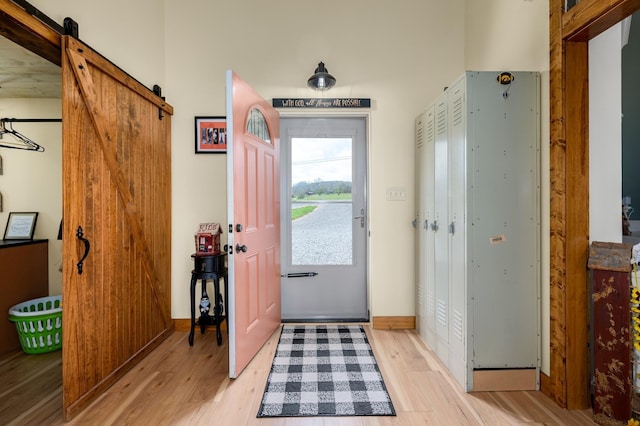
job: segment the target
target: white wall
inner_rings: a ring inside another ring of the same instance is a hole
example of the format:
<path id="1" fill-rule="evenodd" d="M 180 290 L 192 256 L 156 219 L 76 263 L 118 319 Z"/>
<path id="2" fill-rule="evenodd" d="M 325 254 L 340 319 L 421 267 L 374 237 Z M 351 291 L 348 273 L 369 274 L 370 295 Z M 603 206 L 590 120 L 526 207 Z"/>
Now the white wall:
<path id="1" fill-rule="evenodd" d="M 589 183 L 589 231 L 590 241 L 622 242 L 621 209 L 622 179 L 622 29 L 620 23 L 589 41 L 589 171 L 591 177 Z"/>
<path id="2" fill-rule="evenodd" d="M 30 3 L 62 26 L 65 17 L 70 17 L 79 24 L 79 38 L 146 86 L 152 88 L 154 84 L 159 84 L 165 90 L 164 2 L 157 0 L 120 0 L 98 1 L 66 0 L 29 0 Z"/>
<path id="3" fill-rule="evenodd" d="M 2 193 L 3 210 L 0 214 L 0 232 L 4 233 L 9 212 L 39 212 L 33 238 L 49 240 L 49 295 L 58 295 L 62 293 L 62 276 L 59 270 L 62 258 L 62 244 L 57 239 L 59 225 L 62 215 L 62 171 L 61 164 L 62 142 L 62 132 L 61 123 L 13 123 L 14 129 L 45 148 L 45 152 L 40 152 L 10 149 L 0 149 L 3 166 L 3 173 L 0 177 L 0 193 Z M 0 118 L 61 118 L 61 99 L 0 99 Z M 4 135 L 0 142 L 12 140 L 12 136 Z"/>
<path id="4" fill-rule="evenodd" d="M 370 97 L 373 105 L 369 112 L 369 136 L 370 272 L 371 312 L 373 316 L 414 315 L 414 231 L 411 225 L 414 214 L 413 199 L 399 202 L 386 200 L 386 187 L 405 187 L 407 194 L 414 194 L 414 118 L 451 79 L 463 71 L 464 16 L 463 1 L 405 0 L 401 5 L 363 0 L 325 1 L 320 12 L 315 4 L 291 0 L 265 2 L 192 0 L 185 2 L 166 2 L 168 99 L 176 110 L 173 122 L 173 278 L 173 317 L 189 318 L 188 281 L 192 267 L 190 255 L 193 251 L 193 234 L 200 221 L 226 222 L 226 160 L 224 156 L 194 154 L 194 115 L 225 115 L 224 70 L 233 69 L 265 98 L 282 97 Z M 325 94 L 306 88 L 306 81 L 321 59 L 337 80 L 336 86 Z M 209 188 L 205 197 L 201 188 Z"/>
<path id="5" fill-rule="evenodd" d="M 465 66 L 470 70 L 485 71 L 491 70 L 540 71 L 548 70 L 549 65 L 549 25 L 548 0 L 492 0 L 476 1 L 472 0 L 466 2 Z"/>

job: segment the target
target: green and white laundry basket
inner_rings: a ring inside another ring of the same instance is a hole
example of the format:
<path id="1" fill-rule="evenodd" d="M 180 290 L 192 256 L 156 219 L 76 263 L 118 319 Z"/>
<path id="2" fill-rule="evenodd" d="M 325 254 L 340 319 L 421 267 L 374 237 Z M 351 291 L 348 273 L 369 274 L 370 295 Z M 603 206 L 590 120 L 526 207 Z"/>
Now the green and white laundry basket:
<path id="1" fill-rule="evenodd" d="M 31 300 L 15 305 L 9 309 L 9 320 L 15 323 L 22 348 L 25 353 L 32 354 L 40 354 L 55 351 L 61 349 L 62 345 L 62 296 L 51 296 L 49 297 L 43 297 Z"/>

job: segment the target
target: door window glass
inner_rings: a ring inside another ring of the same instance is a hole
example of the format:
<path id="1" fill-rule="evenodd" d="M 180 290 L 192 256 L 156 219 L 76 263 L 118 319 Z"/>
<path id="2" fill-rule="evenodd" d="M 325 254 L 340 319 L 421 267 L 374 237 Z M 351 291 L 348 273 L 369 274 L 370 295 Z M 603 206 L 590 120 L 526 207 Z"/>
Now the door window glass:
<path id="1" fill-rule="evenodd" d="M 254 108 L 251 110 L 247 124 L 247 132 L 257 137 L 270 144 L 271 142 L 270 134 L 268 126 L 264 116 L 260 110 Z"/>
<path id="2" fill-rule="evenodd" d="M 291 242 L 292 265 L 351 265 L 353 261 L 353 252 L 352 231 L 353 227 L 352 208 L 352 138 L 291 138 Z"/>

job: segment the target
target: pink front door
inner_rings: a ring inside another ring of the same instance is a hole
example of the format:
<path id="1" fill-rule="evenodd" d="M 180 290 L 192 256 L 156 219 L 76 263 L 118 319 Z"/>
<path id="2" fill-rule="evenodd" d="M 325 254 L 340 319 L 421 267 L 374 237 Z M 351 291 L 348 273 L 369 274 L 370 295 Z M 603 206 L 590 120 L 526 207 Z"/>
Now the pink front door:
<path id="1" fill-rule="evenodd" d="M 227 168 L 229 235 L 229 313 L 229 377 L 237 377 L 278 327 L 281 321 L 280 264 L 279 123 L 279 114 L 247 84 L 231 71 L 227 71 L 227 119 L 228 135 Z"/>

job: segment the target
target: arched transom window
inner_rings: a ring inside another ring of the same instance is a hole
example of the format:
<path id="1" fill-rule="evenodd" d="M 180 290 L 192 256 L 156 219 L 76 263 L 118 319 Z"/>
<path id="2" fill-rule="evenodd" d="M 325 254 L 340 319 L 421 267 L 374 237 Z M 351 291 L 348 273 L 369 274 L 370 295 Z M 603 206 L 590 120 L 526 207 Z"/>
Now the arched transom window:
<path id="1" fill-rule="evenodd" d="M 269 129 L 265 118 L 261 111 L 255 108 L 251 110 L 247 124 L 246 131 L 251 134 L 261 139 L 267 143 L 271 144 Z"/>

